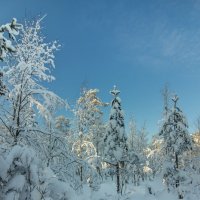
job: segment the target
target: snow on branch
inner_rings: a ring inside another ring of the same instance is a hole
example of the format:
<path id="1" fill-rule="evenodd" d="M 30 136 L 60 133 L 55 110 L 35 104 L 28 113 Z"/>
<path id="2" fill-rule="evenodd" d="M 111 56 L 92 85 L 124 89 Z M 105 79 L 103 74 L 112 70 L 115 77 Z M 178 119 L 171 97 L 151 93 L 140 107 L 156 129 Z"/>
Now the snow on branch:
<path id="1" fill-rule="evenodd" d="M 0 60 L 3 60 L 5 58 L 7 53 L 11 52 L 15 52 L 16 50 L 14 46 L 12 44 L 11 40 L 12 40 L 16 41 L 15 36 L 19 34 L 19 31 L 22 27 L 22 25 L 17 23 L 17 22 L 16 18 L 13 18 L 13 20 L 11 22 L 4 25 L 0 26 Z M 7 32 L 8 34 L 9 39 L 8 40 L 4 34 Z"/>

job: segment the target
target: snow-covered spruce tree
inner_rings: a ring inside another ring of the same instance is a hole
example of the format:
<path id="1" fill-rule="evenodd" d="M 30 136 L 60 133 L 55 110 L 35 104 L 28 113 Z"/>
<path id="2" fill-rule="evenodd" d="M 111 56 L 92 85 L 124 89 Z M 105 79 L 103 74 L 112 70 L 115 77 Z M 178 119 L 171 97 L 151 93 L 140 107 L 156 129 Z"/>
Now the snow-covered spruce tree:
<path id="1" fill-rule="evenodd" d="M 104 158 L 105 162 L 109 164 L 111 168 L 115 167 L 116 181 L 117 189 L 117 193 L 122 193 L 122 187 L 123 185 L 122 180 L 120 180 L 124 167 L 126 159 L 127 159 L 127 149 L 128 151 L 127 144 L 127 139 L 125 133 L 124 116 L 123 112 L 121 108 L 121 100 L 118 96 L 120 92 L 120 91 L 116 89 L 116 86 L 114 86 L 114 89 L 110 92 L 114 97 L 111 104 L 112 108 L 111 109 L 110 118 L 106 134 L 104 140 L 105 147 L 104 152 Z"/>
<path id="2" fill-rule="evenodd" d="M 164 88 L 162 90 L 163 104 L 163 116 L 166 117 L 167 117 L 169 109 L 169 105 L 170 91 L 168 85 L 169 84 L 165 84 Z"/>
<path id="3" fill-rule="evenodd" d="M 10 51 L 11 53 L 16 51 L 15 47 L 12 44 L 11 40 L 15 40 L 15 36 L 19 34 L 19 29 L 21 29 L 22 25 L 17 23 L 17 21 L 14 17 L 12 21 L 13 22 L 0 26 L 0 60 L 3 60 Z M 7 39 L 4 33 L 8 32 L 9 39 Z"/>
<path id="4" fill-rule="evenodd" d="M 192 141 L 190 136 L 188 132 L 188 125 L 185 117 L 179 107 L 177 106 L 178 96 L 175 95 L 172 99 L 174 105 L 172 109 L 168 114 L 168 115 L 164 121 L 161 129 L 160 134 L 163 138 L 163 147 L 165 152 L 165 156 L 166 160 L 165 159 L 164 166 L 163 177 L 167 186 L 169 191 L 174 190 L 178 192 L 178 196 L 180 200 L 184 197 L 182 191 L 181 187 L 185 184 L 183 183 L 188 181 L 186 176 L 183 175 L 187 173 L 185 173 L 184 170 L 184 162 L 183 158 L 185 153 L 191 150 L 192 150 Z"/>
<path id="5" fill-rule="evenodd" d="M 147 155 L 149 166 L 152 170 L 152 174 L 154 179 L 156 175 L 160 175 L 160 174 L 162 171 L 162 167 L 166 152 L 162 150 L 164 149 L 162 148 L 163 144 L 163 138 L 160 138 L 159 133 L 158 133 L 154 135 L 149 145 L 148 146 L 148 151 Z M 169 103 L 171 93 L 169 89 L 168 84 L 165 84 L 162 90 L 161 89 L 161 93 L 163 101 L 163 111 L 162 113 L 163 119 L 158 123 L 161 124 L 168 118 L 168 115 L 170 111 Z"/>

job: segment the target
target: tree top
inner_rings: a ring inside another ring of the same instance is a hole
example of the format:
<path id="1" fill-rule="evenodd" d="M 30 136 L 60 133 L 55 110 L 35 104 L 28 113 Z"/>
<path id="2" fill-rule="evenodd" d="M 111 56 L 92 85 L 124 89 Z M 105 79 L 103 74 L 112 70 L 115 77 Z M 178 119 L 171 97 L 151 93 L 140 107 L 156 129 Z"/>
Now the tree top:
<path id="1" fill-rule="evenodd" d="M 172 98 L 173 103 L 174 101 L 174 106 L 176 107 L 177 102 L 179 99 L 180 98 L 176 95 L 175 94 Z"/>
<path id="2" fill-rule="evenodd" d="M 111 94 L 116 97 L 120 92 L 117 88 L 115 84 L 113 87 L 113 90 L 110 91 Z"/>

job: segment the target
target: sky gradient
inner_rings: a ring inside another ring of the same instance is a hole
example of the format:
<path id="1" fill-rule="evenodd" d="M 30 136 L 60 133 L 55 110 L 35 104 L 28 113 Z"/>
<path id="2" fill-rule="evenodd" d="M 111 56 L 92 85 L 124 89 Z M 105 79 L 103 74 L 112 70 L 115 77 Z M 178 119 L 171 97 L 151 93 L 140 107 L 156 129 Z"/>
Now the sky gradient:
<path id="1" fill-rule="evenodd" d="M 98 88 L 100 91 L 99 96 L 106 102 L 110 102 L 112 98 L 109 92 L 115 84 L 121 91 L 122 106 L 126 115 L 126 123 L 128 123 L 130 116 L 134 115 L 139 129 L 146 120 L 147 128 L 150 134 L 158 133 L 158 122 L 162 116 L 162 110 L 163 106 L 162 101 L 161 90 L 167 82 L 169 89 L 174 93 L 178 94 L 180 98 L 179 105 L 183 110 L 189 122 L 191 133 L 195 130 L 195 121 L 200 114 L 200 0 L 97 0 L 6 0 L 0 0 L 0 24 L 8 23 L 15 16 L 22 24 L 25 18 L 32 19 L 38 16 L 48 15 L 42 22 L 43 29 L 43 33 L 46 37 L 46 41 L 58 40 L 62 46 L 60 51 L 56 53 L 56 68 L 53 73 L 57 80 L 47 86 L 71 104 L 79 97 L 81 84 L 85 81 L 89 88 Z M 110 111 L 108 107 L 106 114 L 105 119 L 109 117 L 107 113 Z"/>

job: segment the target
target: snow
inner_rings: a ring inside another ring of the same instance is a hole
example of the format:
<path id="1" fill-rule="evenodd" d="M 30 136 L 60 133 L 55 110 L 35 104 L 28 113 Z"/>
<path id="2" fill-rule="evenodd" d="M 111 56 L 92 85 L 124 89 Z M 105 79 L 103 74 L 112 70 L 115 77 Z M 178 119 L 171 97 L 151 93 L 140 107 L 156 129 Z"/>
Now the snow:
<path id="1" fill-rule="evenodd" d="M 91 191 L 92 190 L 88 187 L 84 187 L 83 189 L 83 193 L 82 194 L 77 196 L 74 200 L 178 200 L 175 194 L 166 192 L 164 189 L 163 185 L 160 181 L 156 180 L 156 181 L 151 183 L 152 189 L 157 194 L 149 194 L 147 183 L 142 184 L 144 185 L 138 186 L 134 186 L 131 184 L 128 185 L 124 194 L 120 195 L 116 193 L 116 186 L 114 182 L 108 182 L 101 184 L 100 188 L 97 192 Z M 192 200 L 196 200 L 194 199 L 189 199 Z"/>
<path id="2" fill-rule="evenodd" d="M 24 188 L 25 181 L 25 177 L 22 175 L 16 175 L 9 183 L 9 184 L 5 191 L 7 192 L 12 189 L 14 188 L 15 191 L 19 193 L 22 192 L 23 186 Z"/>
<path id="3" fill-rule="evenodd" d="M 12 22 L 4 25 L 0 26 L 0 59 L 4 59 L 6 56 L 8 52 L 14 52 L 16 50 L 14 46 L 12 44 L 11 40 L 16 40 L 15 36 L 19 34 L 19 29 L 21 29 L 22 24 L 18 24 L 16 18 L 13 18 Z M 8 40 L 4 34 L 6 31 L 9 35 L 9 39 Z"/>
<path id="4" fill-rule="evenodd" d="M 122 158 L 123 154 L 123 149 L 117 148 L 117 149 L 113 151 L 114 157 L 117 159 L 115 160 L 120 160 Z"/>

